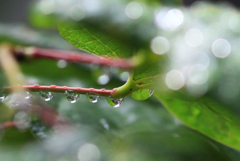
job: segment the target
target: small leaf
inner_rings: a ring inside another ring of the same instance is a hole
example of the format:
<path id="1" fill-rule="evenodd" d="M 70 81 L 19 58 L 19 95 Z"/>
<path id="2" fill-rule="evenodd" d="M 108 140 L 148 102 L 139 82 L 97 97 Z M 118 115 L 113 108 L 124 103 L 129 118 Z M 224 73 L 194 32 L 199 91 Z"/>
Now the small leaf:
<path id="1" fill-rule="evenodd" d="M 155 95 L 171 113 L 175 116 L 186 125 L 198 131 L 219 142 L 240 151 L 240 118 L 236 117 L 227 107 L 224 107 L 216 102 L 206 97 L 203 97 L 199 99 L 193 99 L 185 95 L 183 95 L 177 92 L 171 93 L 166 93 L 164 94 L 156 90 Z"/>

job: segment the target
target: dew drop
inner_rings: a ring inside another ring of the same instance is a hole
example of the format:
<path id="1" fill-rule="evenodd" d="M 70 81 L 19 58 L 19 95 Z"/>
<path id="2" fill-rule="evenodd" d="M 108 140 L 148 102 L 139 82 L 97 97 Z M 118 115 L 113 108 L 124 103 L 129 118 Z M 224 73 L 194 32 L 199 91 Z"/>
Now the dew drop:
<path id="1" fill-rule="evenodd" d="M 29 92 L 26 92 L 25 95 L 25 99 L 31 99 L 29 98 L 33 95 Z"/>
<path id="2" fill-rule="evenodd" d="M 154 92 L 154 89 L 148 89 L 149 95 L 150 98 Z"/>
<path id="3" fill-rule="evenodd" d="M 153 94 L 154 90 L 152 89 L 140 89 L 142 90 L 138 90 L 131 93 L 131 97 L 137 100 L 145 100 L 149 98 Z"/>
<path id="4" fill-rule="evenodd" d="M 75 93 L 71 91 L 65 91 L 65 98 L 71 103 L 76 103 L 78 100 L 80 95 L 77 93 Z"/>
<path id="5" fill-rule="evenodd" d="M 120 106 L 123 102 L 124 98 L 116 98 L 106 97 L 109 104 L 114 107 L 116 108 Z"/>
<path id="6" fill-rule="evenodd" d="M 53 92 L 47 91 L 42 91 L 38 92 L 40 93 L 41 100 L 42 99 L 45 101 L 50 101 L 53 97 Z"/>
<path id="7" fill-rule="evenodd" d="M 100 96 L 96 94 L 90 93 L 88 94 L 86 94 L 87 99 L 92 103 L 97 103 L 98 99 L 99 101 Z"/>
<path id="8" fill-rule="evenodd" d="M 34 84 L 34 87 L 40 87 L 40 85 L 38 84 Z"/>

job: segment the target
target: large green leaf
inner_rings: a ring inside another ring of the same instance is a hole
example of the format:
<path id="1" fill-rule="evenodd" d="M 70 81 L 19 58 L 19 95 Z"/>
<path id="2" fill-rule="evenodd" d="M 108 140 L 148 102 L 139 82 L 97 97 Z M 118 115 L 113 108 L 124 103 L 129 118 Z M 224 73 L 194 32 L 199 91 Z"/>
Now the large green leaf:
<path id="1" fill-rule="evenodd" d="M 240 150 L 240 118 L 239 118 L 227 108 L 212 100 L 206 97 L 195 99 L 189 97 L 178 92 L 168 93 L 162 93 L 156 90 L 155 95 L 163 104 L 169 111 L 186 125 L 206 135 L 215 140 L 235 149 Z"/>

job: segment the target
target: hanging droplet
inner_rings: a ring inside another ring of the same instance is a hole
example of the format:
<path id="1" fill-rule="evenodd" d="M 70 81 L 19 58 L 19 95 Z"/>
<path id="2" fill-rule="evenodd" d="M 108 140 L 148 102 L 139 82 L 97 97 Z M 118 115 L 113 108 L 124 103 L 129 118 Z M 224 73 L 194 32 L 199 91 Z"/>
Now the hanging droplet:
<path id="1" fill-rule="evenodd" d="M 154 89 L 150 89 L 148 90 L 149 94 L 149 97 L 151 97 L 154 92 Z"/>
<path id="2" fill-rule="evenodd" d="M 116 108 L 120 106 L 123 102 L 124 98 L 116 98 L 106 97 L 109 104 L 114 107 Z"/>
<path id="3" fill-rule="evenodd" d="M 131 97 L 137 100 L 145 100 L 149 98 L 153 94 L 154 90 L 152 89 L 142 89 L 135 91 L 131 93 Z"/>
<path id="4" fill-rule="evenodd" d="M 38 92 L 40 93 L 41 100 L 42 99 L 45 101 L 50 101 L 53 97 L 53 92 L 47 91 L 42 91 Z"/>
<path id="5" fill-rule="evenodd" d="M 33 95 L 31 93 L 27 91 L 25 94 L 25 99 L 31 99 L 29 98 Z"/>
<path id="6" fill-rule="evenodd" d="M 65 98 L 71 103 L 76 103 L 78 100 L 80 95 L 77 93 L 75 93 L 71 91 L 65 91 Z"/>
<path id="7" fill-rule="evenodd" d="M 99 101 L 100 96 L 96 94 L 90 93 L 88 94 L 86 94 L 87 99 L 92 103 L 97 103 L 98 99 Z"/>

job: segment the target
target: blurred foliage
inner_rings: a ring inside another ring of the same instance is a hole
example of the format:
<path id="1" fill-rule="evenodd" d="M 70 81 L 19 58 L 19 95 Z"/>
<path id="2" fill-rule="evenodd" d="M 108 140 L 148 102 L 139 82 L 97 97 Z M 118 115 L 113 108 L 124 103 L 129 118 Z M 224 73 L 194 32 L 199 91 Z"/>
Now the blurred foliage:
<path id="1" fill-rule="evenodd" d="M 131 19 L 125 15 L 125 6 L 131 1 L 112 1 L 108 0 L 102 1 L 93 0 L 81 1 L 75 0 L 63 1 L 57 0 L 53 1 L 44 0 L 42 1 L 35 1 L 31 7 L 30 21 L 35 26 L 46 29 L 57 29 L 57 22 L 74 23 L 78 24 L 80 20 L 102 33 L 106 33 L 121 41 L 128 39 L 127 45 L 135 50 L 135 54 L 142 54 L 147 60 L 147 64 L 135 71 L 136 79 L 150 77 L 161 72 L 164 76 L 173 69 L 181 71 L 184 67 L 199 64 L 205 67 L 207 66 L 209 79 L 201 84 L 190 83 L 192 80 L 198 83 L 206 68 L 199 71 L 192 71 L 200 76 L 194 79 L 188 77 L 181 92 L 189 93 L 193 96 L 202 96 L 214 98 L 223 104 L 229 105 L 223 113 L 229 119 L 233 119 L 232 114 L 228 115 L 229 111 L 234 110 L 238 113 L 238 99 L 239 86 L 235 86 L 239 76 L 238 57 L 238 31 L 235 31 L 238 25 L 239 13 L 228 6 L 224 5 L 217 6 L 210 4 L 200 3 L 188 9 L 180 7 L 178 11 L 162 5 L 166 2 L 173 4 L 179 1 L 162 1 L 160 6 L 155 5 L 159 1 L 141 1 L 144 12 L 138 19 Z M 222 161 L 239 160 L 239 152 L 229 148 L 212 140 L 196 131 L 189 129 L 169 113 L 156 98 L 152 97 L 146 101 L 142 102 L 126 97 L 122 106 L 118 108 L 113 108 L 108 105 L 105 98 L 101 98 L 98 103 L 93 104 L 88 101 L 85 95 L 81 95 L 77 103 L 71 104 L 65 99 L 64 95 L 55 93 L 53 99 L 47 104 L 57 111 L 60 115 L 71 123 L 62 127 L 48 127 L 40 119 L 30 115 L 32 121 L 27 129 L 0 129 L 0 159 L 8 161 L 19 160 L 28 161 L 57 160 L 55 161 L 78 160 L 83 161 L 87 160 L 95 161 L 99 160 L 106 161 L 154 161 L 158 160 L 171 161 L 184 161 L 217 160 Z M 29 59 L 20 61 L 19 64 L 25 76 L 26 81 L 30 84 L 54 85 L 64 85 L 77 87 L 114 88 L 124 84 L 118 78 L 121 71 L 113 69 L 101 68 L 70 63 L 64 68 L 59 68 L 56 61 L 50 60 L 33 60 Z M 58 33 L 31 29 L 21 25 L 0 23 L 0 42 L 6 41 L 16 45 L 31 45 L 69 50 L 79 50 L 70 45 L 61 38 Z M 189 116 L 177 109 L 184 110 L 186 106 L 181 95 L 179 102 L 176 97 L 166 100 L 158 94 L 168 88 L 166 84 L 159 81 L 158 90 L 155 94 L 175 115 L 180 111 L 178 117 L 188 124 L 186 120 Z M 191 112 L 191 119 L 197 120 L 197 126 L 201 125 L 210 132 L 214 126 L 222 125 L 218 117 L 213 114 L 209 114 L 209 108 L 201 107 L 199 117 L 194 117 Z M 220 37 L 226 39 L 232 44 L 232 53 L 226 59 L 217 59 L 211 52 L 212 42 Z M 166 37 L 172 47 L 168 51 L 168 55 L 155 55 L 150 47 L 152 39 L 157 36 Z M 0 107 L 0 122 L 12 121 L 21 109 L 12 108 L 1 102 Z M 199 29 L 205 39 L 200 46 L 190 46 L 200 42 L 190 39 L 190 45 L 185 43 L 185 33 L 194 28 Z M 180 16 L 184 15 L 184 22 L 174 21 L 175 26 L 162 26 L 171 9 L 170 19 L 175 15 Z M 103 86 L 97 83 L 97 77 L 102 74 L 107 74 L 111 79 L 107 85 Z M 219 136 L 226 134 L 225 126 L 212 131 Z M 0 71 L 0 86 L 7 86 L 4 74 Z M 71 16 L 77 10 L 86 15 L 74 16 L 74 22 Z M 181 55 L 185 58 L 178 61 L 171 60 Z M 32 107 L 36 106 L 33 100 L 26 100 Z M 33 99 L 39 98 L 39 93 L 33 93 Z M 163 16 L 161 20 L 156 19 L 157 15 Z M 218 104 L 214 110 L 220 110 Z M 200 56 L 198 52 L 206 52 Z M 81 8 L 78 3 L 84 7 L 82 12 Z M 181 80 L 176 77 L 172 80 Z M 198 115 L 198 111 L 192 112 Z M 234 139 L 227 135 L 228 139 Z M 232 141 L 231 145 L 237 143 Z M 149 91 L 145 90 L 144 95 Z M 42 100 L 42 104 L 47 105 Z M 236 120 L 236 125 L 240 124 Z M 229 84 L 225 83 L 234 82 Z"/>

